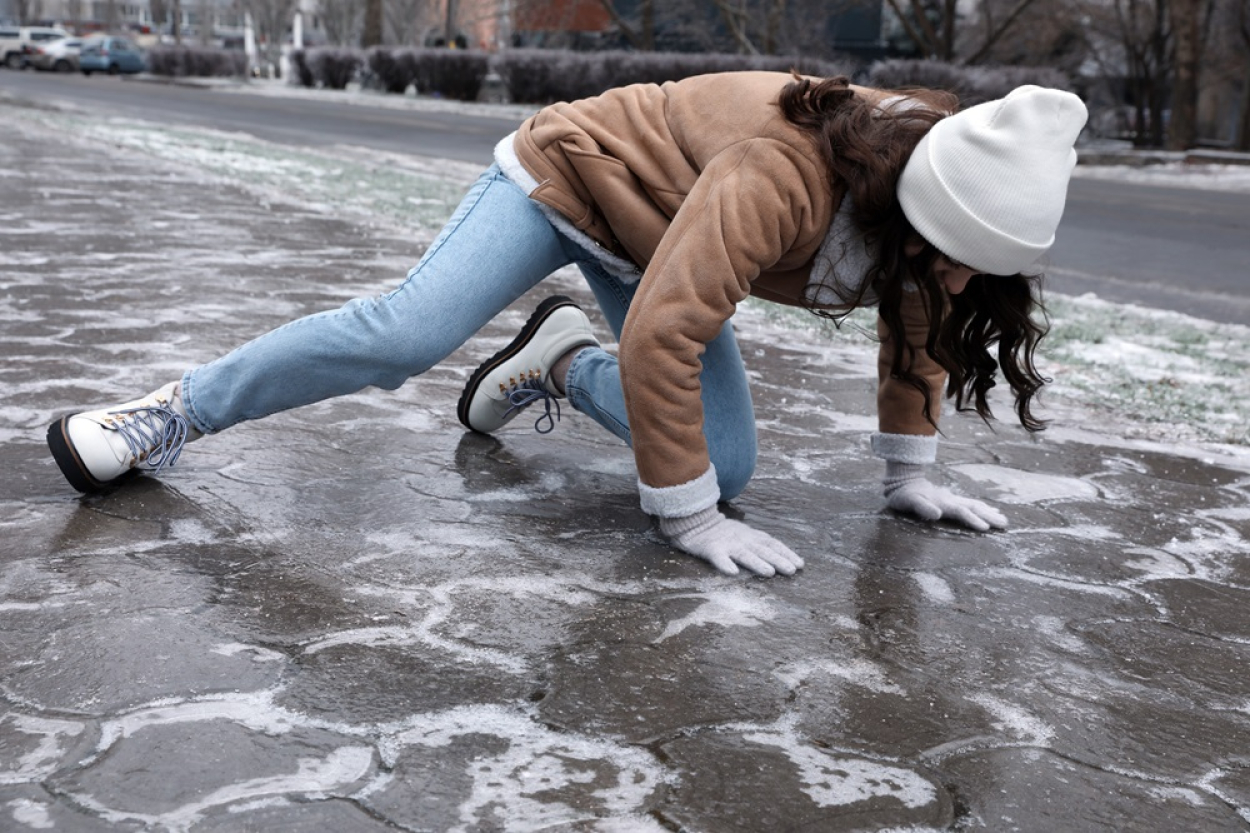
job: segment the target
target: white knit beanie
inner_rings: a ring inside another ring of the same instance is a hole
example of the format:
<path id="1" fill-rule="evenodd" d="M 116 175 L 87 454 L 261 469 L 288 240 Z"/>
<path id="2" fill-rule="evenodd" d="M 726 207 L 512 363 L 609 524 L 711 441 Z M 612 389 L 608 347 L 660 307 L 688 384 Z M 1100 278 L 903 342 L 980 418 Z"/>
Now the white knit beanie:
<path id="1" fill-rule="evenodd" d="M 1082 100 L 1068 92 L 1029 85 L 1016 88 L 1004 98 L 976 105 L 937 122 L 917 145 L 898 180 L 898 196 L 905 215 L 918 233 L 945 255 L 985 274 L 1006 275 L 1029 271 L 1051 246 L 1064 208 L 1069 179 L 1077 157 L 1073 146 L 1088 117 Z"/>

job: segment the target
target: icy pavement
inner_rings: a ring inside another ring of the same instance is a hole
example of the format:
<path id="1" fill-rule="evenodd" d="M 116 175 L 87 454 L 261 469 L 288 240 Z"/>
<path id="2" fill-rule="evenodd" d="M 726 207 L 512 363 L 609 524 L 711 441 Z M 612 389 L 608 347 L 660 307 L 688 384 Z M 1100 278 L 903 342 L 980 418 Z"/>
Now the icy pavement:
<path id="1" fill-rule="evenodd" d="M 1182 439 L 1079 401 L 1098 392 L 1073 386 L 1044 437 L 952 418 L 938 476 L 959 489 L 995 500 L 1013 519 L 1011 531 L 983 536 L 884 513 L 864 435 L 873 427 L 873 354 L 862 337 L 804 329 L 752 305 L 739 319 L 759 415 L 762 455 L 757 480 L 733 509 L 804 554 L 808 567 L 792 580 L 725 578 L 665 546 L 638 508 L 630 453 L 589 421 L 570 412 L 550 437 L 512 428 L 497 440 L 464 434 L 453 411 L 468 370 L 508 340 L 541 295 L 558 289 L 591 301 L 573 275 L 557 275 L 440 368 L 394 393 L 368 392 L 233 429 L 189 447 L 175 470 L 100 497 L 76 498 L 43 446 L 45 424 L 66 410 L 135 396 L 289 318 L 389 288 L 408 270 L 466 171 L 401 160 L 373 168 L 344 152 L 337 186 L 310 175 L 324 199 L 294 198 L 263 162 L 244 181 L 209 142 L 192 156 L 117 138 L 116 125 L 84 122 L 72 136 L 44 129 L 43 115 L 0 104 L 0 323 L 0 451 L 8 472 L 0 491 L 0 830 L 605 831 L 1233 831 L 1250 827 L 1250 462 L 1245 444 L 1213 444 L 1219 431 Z M 411 197 L 365 220 L 378 181 L 403 177 Z M 197 137 L 165 138 L 186 151 Z"/>

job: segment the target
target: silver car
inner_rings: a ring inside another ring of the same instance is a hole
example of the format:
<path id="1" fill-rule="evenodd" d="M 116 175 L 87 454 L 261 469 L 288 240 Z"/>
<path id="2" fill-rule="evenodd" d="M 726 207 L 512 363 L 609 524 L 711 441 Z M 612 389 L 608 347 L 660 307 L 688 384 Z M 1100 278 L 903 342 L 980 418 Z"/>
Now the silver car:
<path id="1" fill-rule="evenodd" d="M 82 39 L 74 37 L 50 41 L 27 47 L 26 58 L 29 65 L 37 69 L 64 72 L 76 71 L 79 67 L 79 52 L 82 45 Z"/>
<path id="2" fill-rule="evenodd" d="M 61 38 L 71 37 L 72 33 L 59 27 L 37 26 L 17 26 L 5 25 L 0 27 L 0 61 L 9 69 L 24 69 L 28 66 L 26 52 L 28 48 Z"/>

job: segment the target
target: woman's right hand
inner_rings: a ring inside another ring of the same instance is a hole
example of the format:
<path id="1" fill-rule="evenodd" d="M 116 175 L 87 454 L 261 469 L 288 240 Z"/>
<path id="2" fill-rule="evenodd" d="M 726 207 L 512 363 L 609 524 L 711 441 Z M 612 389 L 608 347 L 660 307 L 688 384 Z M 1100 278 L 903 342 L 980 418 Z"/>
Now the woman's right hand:
<path id="1" fill-rule="evenodd" d="M 692 515 L 679 518 L 659 518 L 659 528 L 675 546 L 688 553 L 709 562 L 722 573 L 734 575 L 743 567 L 761 576 L 770 577 L 776 574 L 791 575 L 804 566 L 802 559 L 785 545 L 766 533 L 754 529 L 746 524 L 726 518 L 715 505 Z"/>

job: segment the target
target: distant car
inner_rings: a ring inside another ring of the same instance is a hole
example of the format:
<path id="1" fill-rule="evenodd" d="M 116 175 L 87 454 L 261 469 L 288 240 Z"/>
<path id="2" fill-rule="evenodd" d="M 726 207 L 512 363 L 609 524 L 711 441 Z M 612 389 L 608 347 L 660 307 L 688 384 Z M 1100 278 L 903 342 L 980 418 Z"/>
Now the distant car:
<path id="1" fill-rule="evenodd" d="M 79 68 L 79 52 L 83 42 L 80 38 L 72 37 L 49 41 L 40 45 L 27 46 L 26 57 L 28 64 L 36 69 L 62 72 L 70 72 Z"/>
<path id="2" fill-rule="evenodd" d="M 27 65 L 26 50 L 30 47 L 63 38 L 71 37 L 72 33 L 59 27 L 39 26 L 7 26 L 0 26 L 0 61 L 9 69 L 24 69 Z"/>
<path id="3" fill-rule="evenodd" d="M 144 55 L 135 43 L 127 38 L 114 36 L 86 38 L 81 45 L 79 56 L 79 68 L 85 76 L 97 71 L 114 75 L 122 73 L 137 73 L 146 70 L 146 61 Z"/>

